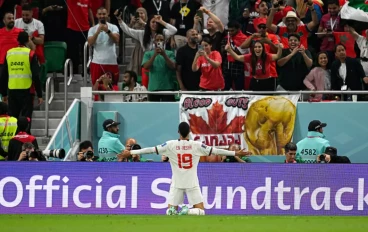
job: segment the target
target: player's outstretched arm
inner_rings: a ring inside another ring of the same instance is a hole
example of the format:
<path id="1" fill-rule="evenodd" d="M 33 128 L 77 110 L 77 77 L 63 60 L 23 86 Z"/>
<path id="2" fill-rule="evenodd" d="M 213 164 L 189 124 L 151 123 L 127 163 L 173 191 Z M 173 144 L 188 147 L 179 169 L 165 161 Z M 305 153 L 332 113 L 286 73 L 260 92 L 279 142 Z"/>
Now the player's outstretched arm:
<path id="1" fill-rule="evenodd" d="M 145 148 L 137 150 L 130 150 L 132 151 L 126 150 L 123 152 L 124 156 L 137 155 L 148 154 L 157 153 L 156 147 L 148 147 L 150 148 Z"/>
<path id="2" fill-rule="evenodd" d="M 238 156 L 236 157 L 250 156 L 251 154 L 251 152 L 243 150 L 235 151 L 230 151 L 222 149 L 214 148 L 212 148 L 212 152 L 211 153 L 215 155 L 228 156 Z"/>

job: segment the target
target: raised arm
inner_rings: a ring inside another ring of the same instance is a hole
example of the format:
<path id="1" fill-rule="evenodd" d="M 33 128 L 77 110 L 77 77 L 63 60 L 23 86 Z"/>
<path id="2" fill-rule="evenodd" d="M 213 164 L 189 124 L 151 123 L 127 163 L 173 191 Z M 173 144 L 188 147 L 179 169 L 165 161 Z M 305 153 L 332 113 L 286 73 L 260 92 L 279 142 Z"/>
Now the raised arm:
<path id="1" fill-rule="evenodd" d="M 272 54 L 272 61 L 276 61 L 277 60 L 281 57 L 282 53 L 282 47 L 280 44 L 276 47 L 278 47 L 277 54 Z"/>
<path id="2" fill-rule="evenodd" d="M 216 25 L 217 25 L 218 29 L 221 33 L 224 32 L 224 26 L 220 19 L 213 13 L 209 10 L 202 6 L 199 10 L 203 11 L 203 12 L 209 16 L 209 18 L 211 18 Z"/>
<path id="3" fill-rule="evenodd" d="M 308 0 L 308 7 L 311 12 L 312 21 L 307 24 L 307 28 L 309 29 L 309 31 L 315 30 L 314 29 L 318 24 L 319 22 L 317 14 L 315 9 L 314 8 L 313 0 Z"/>
<path id="4" fill-rule="evenodd" d="M 273 23 L 274 16 L 278 9 L 273 6 L 272 6 L 269 16 L 267 18 L 266 27 L 273 32 L 276 33 L 277 29 L 277 26 L 274 24 Z"/>
<path id="5" fill-rule="evenodd" d="M 239 55 L 234 52 L 229 44 L 228 43 L 225 47 L 225 50 L 236 60 L 242 62 L 244 62 L 244 55 Z"/>
<path id="6" fill-rule="evenodd" d="M 123 20 L 122 21 L 121 15 L 122 14 L 118 15 L 118 10 L 116 10 L 115 13 L 114 13 L 118 21 L 119 25 L 123 32 L 124 33 L 133 38 L 139 41 L 141 36 L 140 35 L 140 34 L 144 35 L 144 30 L 138 30 L 130 28 L 129 27 Z"/>

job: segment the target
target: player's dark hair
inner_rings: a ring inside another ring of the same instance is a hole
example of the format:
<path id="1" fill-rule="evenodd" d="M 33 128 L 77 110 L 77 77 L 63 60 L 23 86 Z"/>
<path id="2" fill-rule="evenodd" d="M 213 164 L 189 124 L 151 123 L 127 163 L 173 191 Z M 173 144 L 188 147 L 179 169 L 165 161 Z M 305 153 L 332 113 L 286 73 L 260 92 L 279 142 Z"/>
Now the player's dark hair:
<path id="1" fill-rule="evenodd" d="M 190 127 L 188 123 L 184 122 L 181 122 L 179 125 L 178 130 L 180 134 L 183 138 L 185 138 L 189 135 L 190 131 Z"/>

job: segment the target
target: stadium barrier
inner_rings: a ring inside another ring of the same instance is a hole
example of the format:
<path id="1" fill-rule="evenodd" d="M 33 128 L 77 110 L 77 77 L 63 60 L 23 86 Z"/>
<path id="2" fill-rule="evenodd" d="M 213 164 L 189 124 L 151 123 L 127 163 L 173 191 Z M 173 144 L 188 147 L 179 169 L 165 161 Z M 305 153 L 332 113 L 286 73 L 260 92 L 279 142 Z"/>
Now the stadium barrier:
<path id="1" fill-rule="evenodd" d="M 165 214 L 168 202 L 168 193 L 171 180 L 171 172 L 169 163 L 85 163 L 55 162 L 51 163 L 41 162 L 8 162 L 3 164 L 0 170 L 0 214 Z M 198 174 L 207 215 L 349 215 L 368 215 L 368 171 L 368 165 L 362 164 L 345 164 L 339 165 L 327 164 L 219 164 L 200 163 L 198 167 Z"/>

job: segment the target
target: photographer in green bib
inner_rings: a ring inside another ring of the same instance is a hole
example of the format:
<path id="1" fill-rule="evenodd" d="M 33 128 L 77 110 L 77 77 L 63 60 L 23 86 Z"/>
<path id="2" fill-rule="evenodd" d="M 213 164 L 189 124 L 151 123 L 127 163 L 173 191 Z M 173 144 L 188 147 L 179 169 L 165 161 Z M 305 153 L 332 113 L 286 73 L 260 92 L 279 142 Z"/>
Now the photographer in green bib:
<path id="1" fill-rule="evenodd" d="M 43 103 L 41 85 L 39 77 L 40 69 L 36 55 L 27 46 L 30 40 L 28 34 L 25 32 L 19 32 L 18 39 L 19 46 L 8 50 L 1 76 L 0 83 L 0 92 L 3 97 L 3 102 L 8 104 L 9 115 L 17 118 L 21 116 L 32 118 L 33 108 L 33 98 L 30 92 L 33 83 L 36 90 L 38 98 L 38 104 Z"/>

